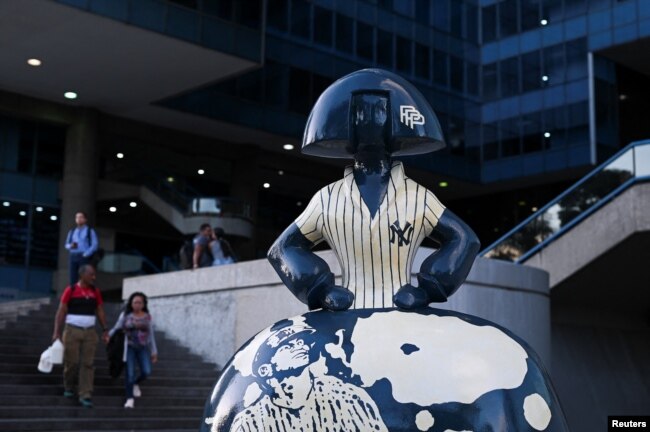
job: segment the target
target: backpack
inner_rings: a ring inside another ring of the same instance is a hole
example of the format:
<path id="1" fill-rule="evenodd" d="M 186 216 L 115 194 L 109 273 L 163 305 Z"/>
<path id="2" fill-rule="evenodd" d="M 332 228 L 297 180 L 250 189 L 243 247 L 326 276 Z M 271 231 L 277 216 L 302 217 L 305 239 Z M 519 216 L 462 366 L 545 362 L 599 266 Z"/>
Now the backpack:
<path id="1" fill-rule="evenodd" d="M 96 268 L 99 263 L 103 258 L 105 254 L 105 250 L 99 247 L 89 258 L 91 265 Z M 89 245 L 91 244 L 91 231 L 95 231 L 91 226 L 87 225 L 88 229 L 87 231 L 86 240 Z M 67 243 L 70 242 L 75 228 L 69 230 L 67 237 Z M 95 234 L 97 236 L 96 231 Z"/>
<path id="2" fill-rule="evenodd" d="M 183 243 L 179 251 L 179 264 L 181 269 L 193 269 L 193 258 L 194 248 L 193 241 L 187 238 Z"/>

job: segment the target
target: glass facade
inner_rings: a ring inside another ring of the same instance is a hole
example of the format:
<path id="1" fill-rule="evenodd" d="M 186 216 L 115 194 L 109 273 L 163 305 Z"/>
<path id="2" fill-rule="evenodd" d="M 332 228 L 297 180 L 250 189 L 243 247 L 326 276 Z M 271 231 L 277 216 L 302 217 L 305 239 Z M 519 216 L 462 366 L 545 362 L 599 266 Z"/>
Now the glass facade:
<path id="1" fill-rule="evenodd" d="M 364 67 L 378 67 L 393 70 L 415 83 L 429 100 L 439 116 L 449 144 L 445 150 L 426 162 L 428 170 L 473 181 L 494 182 L 587 166 L 605 158 L 624 143 L 618 142 L 618 119 L 611 103 L 616 97 L 616 76 L 610 70 L 614 64 L 595 53 L 591 76 L 589 54 L 613 43 L 625 33 L 641 37 L 643 20 L 650 19 L 649 3 L 637 0 L 479 0 L 387 1 L 358 0 L 342 3 L 324 0 L 270 0 L 268 4 L 265 63 L 260 69 L 194 92 L 165 100 L 160 104 L 176 109 L 238 123 L 299 138 L 309 110 L 322 89 L 342 75 Z M 595 134 L 590 132 L 591 117 L 598 119 Z M 590 89 L 593 85 L 595 105 L 590 104 Z M 246 111 L 260 114 L 244 116 Z"/>
<path id="2" fill-rule="evenodd" d="M 51 291 L 51 276 L 57 265 L 59 225 L 58 181 L 62 178 L 65 137 L 65 128 L 58 126 L 0 116 L 0 296 L 4 294 L 4 289 L 20 287 L 24 292 L 42 293 Z"/>

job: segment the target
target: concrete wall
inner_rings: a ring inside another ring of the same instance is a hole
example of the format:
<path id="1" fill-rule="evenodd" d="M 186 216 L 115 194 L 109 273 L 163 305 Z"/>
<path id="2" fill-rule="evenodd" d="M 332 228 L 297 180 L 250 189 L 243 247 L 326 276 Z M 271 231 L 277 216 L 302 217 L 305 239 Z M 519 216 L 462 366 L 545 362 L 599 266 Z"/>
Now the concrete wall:
<path id="1" fill-rule="evenodd" d="M 306 312 L 306 306 L 294 298 L 280 280 L 266 260 L 256 260 L 226 266 L 153 275 L 125 279 L 123 293 L 125 300 L 134 291 L 141 291 L 149 296 L 150 309 L 157 327 L 206 359 L 223 366 L 240 346 L 264 327 L 282 319 Z M 447 303 L 435 306 L 483 317 L 506 327 L 527 341 L 538 353 L 547 366 L 550 362 L 550 320 L 548 274 L 540 270 L 487 259 L 477 259 L 467 281 Z M 340 279 L 340 269 L 333 252 L 327 251 L 318 254 L 325 259 L 336 276 Z M 420 249 L 412 268 L 418 269 L 422 261 L 432 250 Z"/>

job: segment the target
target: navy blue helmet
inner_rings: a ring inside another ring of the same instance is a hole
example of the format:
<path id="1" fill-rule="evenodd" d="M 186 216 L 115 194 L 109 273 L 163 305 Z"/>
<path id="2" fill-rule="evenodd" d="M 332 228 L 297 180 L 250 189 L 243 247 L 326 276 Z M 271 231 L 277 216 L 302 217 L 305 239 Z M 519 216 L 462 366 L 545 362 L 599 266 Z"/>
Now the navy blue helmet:
<path id="1" fill-rule="evenodd" d="M 327 88 L 316 102 L 309 116 L 303 137 L 302 152 L 309 155 L 337 158 L 352 158 L 354 154 L 352 143 L 352 123 L 351 102 L 354 95 L 366 93 L 387 96 L 389 105 L 388 111 L 390 118 L 388 122 L 389 132 L 388 152 L 392 156 L 401 156 L 427 153 L 443 148 L 445 144 L 439 122 L 431 106 L 421 93 L 410 83 L 396 74 L 380 69 L 363 69 L 342 77 Z"/>

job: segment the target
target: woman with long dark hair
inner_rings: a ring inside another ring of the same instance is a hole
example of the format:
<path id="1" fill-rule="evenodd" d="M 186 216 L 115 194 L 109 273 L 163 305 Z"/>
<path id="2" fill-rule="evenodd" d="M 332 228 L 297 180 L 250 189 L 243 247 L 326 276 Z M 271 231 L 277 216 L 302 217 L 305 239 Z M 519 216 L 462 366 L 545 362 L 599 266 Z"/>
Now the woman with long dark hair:
<path id="1" fill-rule="evenodd" d="M 147 306 L 147 298 L 145 294 L 140 292 L 136 292 L 130 295 L 124 311 L 120 315 L 115 325 L 110 332 L 111 337 L 117 330 L 123 330 L 125 334 L 125 351 L 124 360 L 126 364 L 125 380 L 126 398 L 125 408 L 134 408 L 134 397 L 140 397 L 142 393 L 139 384 L 151 374 L 152 363 L 157 363 L 157 349 L 155 341 L 153 322 Z M 136 377 L 136 363 L 141 373 Z"/>

